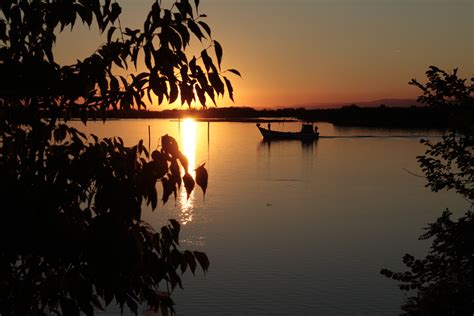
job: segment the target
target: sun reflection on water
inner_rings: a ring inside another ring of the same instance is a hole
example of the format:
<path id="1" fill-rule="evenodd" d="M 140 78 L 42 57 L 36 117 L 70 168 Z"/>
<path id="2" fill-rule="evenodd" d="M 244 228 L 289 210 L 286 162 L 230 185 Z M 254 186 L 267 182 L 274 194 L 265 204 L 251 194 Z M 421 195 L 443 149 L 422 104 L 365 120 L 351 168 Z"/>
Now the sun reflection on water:
<path id="1" fill-rule="evenodd" d="M 192 119 L 186 119 L 181 122 L 181 138 L 182 150 L 184 154 L 188 160 L 188 168 L 189 172 L 194 179 L 195 175 L 196 151 L 196 122 Z M 179 199 L 180 211 L 180 219 L 182 224 L 185 225 L 193 220 L 194 202 L 195 198 L 193 190 L 188 200 L 186 191 L 184 187 L 180 191 Z"/>

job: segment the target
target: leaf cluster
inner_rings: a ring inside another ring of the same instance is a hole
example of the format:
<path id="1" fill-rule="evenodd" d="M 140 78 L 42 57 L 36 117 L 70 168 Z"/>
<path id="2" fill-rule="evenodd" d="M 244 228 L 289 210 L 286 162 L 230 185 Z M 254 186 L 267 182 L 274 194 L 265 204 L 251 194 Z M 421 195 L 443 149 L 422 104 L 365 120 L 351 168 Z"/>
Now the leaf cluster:
<path id="1" fill-rule="evenodd" d="M 474 99 L 472 95 L 474 92 L 474 77 L 467 79 L 458 78 L 457 74 L 458 70 L 456 67 L 451 73 L 434 66 L 430 66 L 426 73 L 428 80 L 428 82 L 424 85 L 415 79 L 413 79 L 408 83 L 417 87 L 422 90 L 423 94 L 416 100 L 421 103 L 436 107 L 443 106 L 457 106 L 461 107 L 468 106 L 474 106 Z M 470 80 L 471 84 L 467 84 Z"/>
<path id="2" fill-rule="evenodd" d="M 386 269 L 381 270 L 381 274 L 400 282 L 399 288 L 411 294 L 402 307 L 403 315 L 472 315 L 474 307 L 474 214 L 469 211 L 457 221 L 451 219 L 451 213 L 446 210 L 436 222 L 429 225 L 426 232 L 419 239 L 434 239 L 428 255 L 423 259 L 416 259 L 411 255 L 407 254 L 402 258 L 409 271 L 396 273 Z"/>
<path id="3" fill-rule="evenodd" d="M 443 137 L 441 142 L 434 143 L 427 140 L 421 140 L 428 148 L 425 154 L 417 157 L 419 163 L 428 181 L 427 185 L 435 192 L 445 189 L 454 191 L 464 196 L 472 204 L 474 200 L 474 134 L 469 133 L 460 137 L 455 133 L 451 133 Z"/>
<path id="4" fill-rule="evenodd" d="M 182 177 L 188 193 L 192 190 L 184 179 L 189 177 L 186 159 L 171 136 L 163 136 L 162 148 L 149 154 L 142 142 L 132 147 L 126 147 L 120 138 L 106 138 L 101 140 L 92 134 L 90 139 L 76 129 L 61 124 L 52 130 L 47 142 L 41 149 L 37 145 L 37 129 L 12 129 L 3 135 L 3 144 L 0 148 L 0 175 L 0 198 L 3 204 L 0 225 L 0 271 L 2 278 L 0 285 L 0 313 L 4 315 L 48 315 L 52 313 L 77 315 L 81 312 L 91 315 L 95 309 L 103 309 L 114 300 L 123 308 L 125 304 L 137 315 L 138 304 L 145 303 L 153 310 L 173 311 L 173 302 L 170 295 L 176 286 L 182 287 L 180 275 L 189 268 L 194 274 L 198 263 L 205 272 L 210 264 L 203 252 L 179 251 L 180 224 L 173 219 L 158 232 L 141 219 L 142 203 L 148 203 L 155 209 L 157 205 L 157 181 L 163 182 L 163 202 L 167 200 L 170 193 L 166 183 L 175 182 L 174 193 Z M 186 171 L 184 177 L 173 167 L 179 160 Z M 48 131 L 45 124 L 43 132 Z"/>
<path id="5" fill-rule="evenodd" d="M 382 269 L 381 274 L 400 282 L 400 289 L 407 291 L 411 294 L 402 307 L 404 315 L 472 315 L 474 311 L 474 215 L 470 210 L 456 221 L 451 219 L 451 213 L 446 210 L 436 222 L 429 225 L 425 234 L 420 239 L 433 239 L 429 254 L 422 260 L 406 253 L 402 260 L 409 270 L 404 272 L 393 272 L 387 269 Z M 426 140 L 420 141 L 427 146 L 426 154 L 416 157 L 428 181 L 427 186 L 434 192 L 445 189 L 454 191 L 462 195 L 472 206 L 474 194 L 474 131 L 471 125 L 474 121 L 472 117 L 464 117 L 451 132 L 436 143 Z M 424 92 L 417 100 L 434 107 L 454 106 L 472 108 L 474 104 L 474 85 L 466 85 L 466 79 L 457 78 L 457 68 L 451 74 L 432 66 L 426 73 L 429 80 L 424 86 L 415 80 L 410 81 Z"/>
<path id="6" fill-rule="evenodd" d="M 427 148 L 425 154 L 417 157 L 418 161 L 428 180 L 427 185 L 435 192 L 443 189 L 454 190 L 462 195 L 472 203 L 474 196 L 474 135 L 472 111 L 465 111 L 466 115 L 448 135 L 444 136 L 441 142 L 435 143 L 425 140 L 420 140 Z M 421 85 L 414 79 L 409 83 L 415 85 L 423 91 L 423 95 L 418 100 L 433 107 L 440 106 L 463 107 L 472 109 L 474 105 L 474 84 L 466 85 L 467 79 L 458 78 L 456 68 L 451 74 L 432 65 L 426 73 L 428 81 L 425 85 Z M 474 78 L 470 78 L 473 83 Z"/>
<path id="7" fill-rule="evenodd" d="M 236 69 L 221 70 L 223 50 L 219 42 L 211 38 L 211 29 L 203 20 L 207 15 L 197 13 L 199 1 L 195 1 L 194 7 L 186 0 L 177 0 L 170 9 L 163 8 L 158 0 L 153 3 L 141 29 L 122 28 L 120 21 L 121 8 L 117 2 L 95 0 L 47 1 L 9 0 L 1 3 L 0 14 L 0 98 L 19 101 L 25 106 L 31 106 L 47 112 L 49 116 L 63 115 L 67 120 L 71 115 L 71 111 L 90 111 L 105 118 L 106 109 L 117 109 L 146 108 L 146 98 L 152 105 L 156 97 L 159 105 L 166 100 L 171 104 L 179 99 L 182 104 L 198 101 L 205 107 L 207 97 L 215 104 L 217 96 L 223 96 L 226 89 L 229 96 L 233 101 L 233 87 L 225 72 L 241 75 Z M 107 34 L 107 40 L 91 55 L 71 65 L 60 66 L 54 61 L 53 48 L 57 33 L 68 27 L 73 28 L 77 20 L 89 26 L 95 21 L 100 31 Z M 185 52 L 193 37 L 201 41 L 206 40 L 210 45 L 196 57 L 188 58 Z M 133 73 L 129 69 L 129 64 L 134 64 L 135 70 L 142 57 L 146 71 Z M 117 70 L 131 72 L 128 76 L 116 75 Z M 213 48 L 216 62 L 208 52 Z"/>
<path id="8" fill-rule="evenodd" d="M 187 161 L 173 138 L 167 135 L 162 137 L 160 148 L 150 153 L 141 141 L 134 147 L 125 146 L 120 138 L 99 138 L 93 135 L 88 136 L 65 124 L 72 116 L 80 116 L 85 124 L 89 118 L 105 117 L 105 111 L 111 108 L 125 110 L 145 107 L 144 97 L 173 102 L 180 98 L 182 105 L 198 100 L 204 105 L 208 96 L 213 102 L 226 91 L 232 99 L 232 86 L 221 69 L 223 51 L 221 45 L 211 37 L 211 30 L 198 12 L 199 1 L 177 0 L 170 9 L 162 8 L 160 1 L 154 1 L 141 29 L 122 28 L 120 21 L 121 7 L 110 0 L 1 0 L 0 5 L 0 199 L 2 203 L 0 222 L 0 315 L 66 315 L 93 314 L 95 309 L 103 309 L 112 302 L 128 307 L 136 314 L 142 304 L 165 315 L 174 311 L 171 295 L 175 287 L 182 287 L 180 275 L 188 270 L 195 274 L 198 264 L 205 273 L 210 265 L 206 253 L 179 249 L 180 224 L 173 219 L 158 232 L 141 219 L 142 205 L 149 204 L 154 211 L 159 201 L 157 186 L 161 182 L 163 203 L 183 185 L 189 197 L 196 183 L 206 192 L 208 175 L 203 165 L 196 170 L 196 181 L 190 174 Z M 71 65 L 57 65 L 52 51 L 58 33 L 81 22 L 90 27 L 95 23 L 107 39 L 93 54 Z M 193 37 L 210 44 L 198 57 L 188 58 L 184 52 Z M 123 76 L 115 73 L 129 69 L 130 63 L 136 68 L 142 57 L 146 71 Z M 239 75 L 238 71 L 231 69 L 227 71 Z M 212 48 L 215 58 L 209 57 Z"/>

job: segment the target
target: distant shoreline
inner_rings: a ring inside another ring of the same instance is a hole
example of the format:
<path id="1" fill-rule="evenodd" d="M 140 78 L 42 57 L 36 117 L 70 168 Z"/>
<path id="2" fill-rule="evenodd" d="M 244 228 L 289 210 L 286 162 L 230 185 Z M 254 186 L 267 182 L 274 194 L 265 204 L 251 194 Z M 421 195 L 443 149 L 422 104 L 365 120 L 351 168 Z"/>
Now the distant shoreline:
<path id="1" fill-rule="evenodd" d="M 441 107 L 437 108 L 427 107 L 388 107 L 384 106 L 376 107 L 359 107 L 355 105 L 335 109 L 316 109 L 294 108 L 267 110 L 259 110 L 248 107 L 230 107 L 198 109 L 152 111 L 142 110 L 118 111 L 107 111 L 107 119 L 179 119 L 192 118 L 198 121 L 211 122 L 289 122 L 293 121 L 326 122 L 339 126 L 381 127 L 392 128 L 432 128 L 441 129 L 453 127 L 460 122 L 474 123 L 474 108 L 457 108 Z"/>

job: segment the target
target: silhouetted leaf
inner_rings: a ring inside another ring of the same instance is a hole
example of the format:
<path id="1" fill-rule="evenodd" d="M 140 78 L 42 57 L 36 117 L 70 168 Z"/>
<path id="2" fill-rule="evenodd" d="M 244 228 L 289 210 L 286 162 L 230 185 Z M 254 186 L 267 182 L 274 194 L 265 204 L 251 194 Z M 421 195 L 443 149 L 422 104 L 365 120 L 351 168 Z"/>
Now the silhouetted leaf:
<path id="1" fill-rule="evenodd" d="M 218 62 L 218 66 L 220 70 L 221 68 L 221 64 L 222 60 L 223 50 L 219 42 L 215 41 L 214 40 L 214 46 L 216 55 Z"/>
<path id="2" fill-rule="evenodd" d="M 90 6 L 79 6 L 78 9 L 78 13 L 82 20 L 84 22 L 90 27 L 92 23 L 92 18 L 93 18 L 92 14 L 92 10 L 88 7 Z"/>
<path id="3" fill-rule="evenodd" d="M 188 160 L 182 153 L 178 158 L 181 164 L 185 171 L 185 173 L 188 173 Z"/>
<path id="4" fill-rule="evenodd" d="M 187 17 L 185 16 L 188 15 L 192 18 L 193 18 L 193 11 L 191 6 L 187 0 L 182 0 L 184 1 L 178 2 L 177 1 L 176 5 L 183 17 Z"/>
<path id="5" fill-rule="evenodd" d="M 205 67 L 207 71 L 208 71 L 214 68 L 214 66 L 212 60 L 209 56 L 206 49 L 205 49 L 201 51 L 201 57 Z"/>
<path id="6" fill-rule="evenodd" d="M 149 199 L 151 203 L 152 210 L 155 210 L 157 206 L 158 202 L 158 195 L 157 191 L 155 187 L 153 187 L 150 191 Z M 164 204 L 167 202 L 163 201 Z"/>
<path id="7" fill-rule="evenodd" d="M 111 12 L 109 16 L 110 22 L 114 23 L 117 18 L 119 17 L 120 13 L 122 13 L 122 9 L 118 3 L 117 2 L 113 2 L 115 3 L 112 3 L 112 8 Z"/>
<path id="8" fill-rule="evenodd" d="M 83 110 L 82 110 L 80 114 L 80 118 L 83 123 L 86 124 L 88 119 L 88 113 L 87 109 Z"/>
<path id="9" fill-rule="evenodd" d="M 186 47 L 189 43 L 190 39 L 190 35 L 188 30 L 185 26 L 181 24 L 178 24 L 173 27 L 178 31 L 178 32 L 180 35 L 183 43 L 183 47 L 186 48 Z"/>
<path id="10" fill-rule="evenodd" d="M 177 198 L 178 190 L 178 186 L 177 188 L 176 182 L 173 187 L 173 194 L 175 202 L 176 202 Z"/>
<path id="11" fill-rule="evenodd" d="M 232 101 L 234 101 L 233 96 L 233 88 L 231 83 L 224 75 L 224 80 L 226 85 L 229 96 Z"/>
<path id="12" fill-rule="evenodd" d="M 205 92 L 200 86 L 196 84 L 195 87 L 196 95 L 197 93 L 200 102 L 202 106 L 206 107 L 206 101 Z"/>
<path id="13" fill-rule="evenodd" d="M 162 147 L 165 152 L 170 154 L 173 157 L 178 157 L 180 156 L 180 152 L 178 148 L 178 146 L 176 140 L 172 137 L 168 135 L 164 135 L 163 137 L 162 135 L 161 141 Z"/>
<path id="14" fill-rule="evenodd" d="M 107 42 L 110 43 L 114 32 L 117 29 L 113 26 L 111 27 L 110 27 L 107 33 Z"/>
<path id="15" fill-rule="evenodd" d="M 179 188 L 181 185 L 181 180 L 180 169 L 178 163 L 176 159 L 171 160 L 170 169 L 173 181 L 175 181 Z"/>
<path id="16" fill-rule="evenodd" d="M 229 69 L 226 71 L 228 71 L 237 75 L 241 77 L 241 75 L 239 71 L 235 69 Z"/>
<path id="17" fill-rule="evenodd" d="M 188 26 L 189 28 L 201 42 L 202 38 L 206 38 L 205 37 L 197 24 L 192 20 L 188 20 Z"/>
<path id="18" fill-rule="evenodd" d="M 116 77 L 112 76 L 110 78 L 110 89 L 115 92 L 118 91 L 119 91 L 119 83 Z"/>
<path id="19" fill-rule="evenodd" d="M 195 182 L 191 175 L 188 173 L 187 173 L 183 176 L 183 180 L 187 194 L 187 199 L 189 199 L 189 197 L 193 190 L 195 185 Z"/>
<path id="20" fill-rule="evenodd" d="M 216 105 L 217 106 L 215 99 L 215 96 L 214 91 L 212 87 L 208 87 L 208 89 L 206 89 L 206 91 L 209 96 L 213 102 L 215 106 Z"/>
<path id="21" fill-rule="evenodd" d="M 139 142 L 137 146 L 137 151 L 140 155 L 142 153 L 143 149 L 143 140 L 141 140 L 143 139 L 139 140 Z"/>
<path id="22" fill-rule="evenodd" d="M 171 244 L 172 240 L 172 235 L 168 227 L 164 226 L 161 229 L 161 234 L 162 238 L 166 243 Z"/>
<path id="23" fill-rule="evenodd" d="M 196 260 L 194 256 L 191 251 L 187 250 L 184 253 L 184 255 L 190 268 L 192 273 L 194 274 L 197 266 Z"/>
<path id="24" fill-rule="evenodd" d="M 219 95 L 223 95 L 225 91 L 224 90 L 224 84 L 221 79 L 218 73 L 214 72 L 210 72 L 208 75 L 209 80 L 212 86 L 218 94 Z"/>
<path id="25" fill-rule="evenodd" d="M 175 231 L 179 233 L 180 231 L 180 226 L 179 222 L 174 219 L 170 219 L 169 221 L 174 229 L 175 229 Z"/>
<path id="26" fill-rule="evenodd" d="M 171 103 L 175 102 L 178 96 L 178 88 L 175 82 L 169 82 L 170 90 L 170 94 L 169 92 L 170 97 L 169 98 L 169 102 Z"/>
<path id="27" fill-rule="evenodd" d="M 166 204 L 167 200 L 168 202 L 169 196 L 173 193 L 173 189 L 175 185 L 174 182 L 169 179 L 165 178 L 163 178 L 162 181 L 163 190 L 162 197 L 163 204 Z"/>
<path id="28" fill-rule="evenodd" d="M 208 173 L 204 166 L 206 164 L 202 164 L 197 168 L 195 169 L 196 175 L 196 183 L 200 186 L 203 191 L 204 196 L 205 195 L 208 183 Z"/>
<path id="29" fill-rule="evenodd" d="M 145 45 L 143 50 L 144 54 L 144 58 L 145 66 L 150 70 L 154 69 L 153 68 L 151 61 L 151 56 L 152 58 L 151 49 L 153 48 L 149 46 L 151 45 Z"/>
<path id="30" fill-rule="evenodd" d="M 156 161 L 161 161 L 163 159 L 162 155 L 159 151 L 155 150 L 154 150 L 151 155 L 152 159 Z"/>
<path id="31" fill-rule="evenodd" d="M 170 270 L 168 274 L 169 280 L 171 284 L 171 289 L 173 290 L 175 289 L 178 284 L 182 290 L 183 287 L 182 286 L 181 280 L 177 273 L 173 270 Z"/>
<path id="32" fill-rule="evenodd" d="M 199 263 L 204 272 L 208 272 L 207 271 L 209 267 L 209 260 L 206 254 L 202 252 L 196 251 L 194 251 L 194 255 Z"/>
<path id="33" fill-rule="evenodd" d="M 211 36 L 211 30 L 209 26 L 205 22 L 201 21 L 198 22 L 198 23 L 206 32 L 209 36 L 210 38 Z"/>
<path id="34" fill-rule="evenodd" d="M 188 263 L 184 254 L 183 254 L 181 258 L 180 267 L 180 268 L 182 275 L 186 270 L 188 266 Z"/>

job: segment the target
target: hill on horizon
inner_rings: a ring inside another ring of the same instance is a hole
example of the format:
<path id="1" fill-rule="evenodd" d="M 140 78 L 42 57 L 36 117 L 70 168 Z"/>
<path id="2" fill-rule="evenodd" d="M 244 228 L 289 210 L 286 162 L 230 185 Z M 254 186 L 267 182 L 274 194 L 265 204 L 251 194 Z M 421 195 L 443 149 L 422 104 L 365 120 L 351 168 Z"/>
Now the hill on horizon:
<path id="1" fill-rule="evenodd" d="M 360 107 L 377 107 L 383 104 L 389 107 L 409 107 L 413 105 L 417 106 L 421 106 L 423 105 L 415 100 L 417 99 L 386 98 L 368 101 L 352 102 L 319 102 L 289 106 L 277 106 L 273 109 L 295 108 L 318 109 L 327 109 L 340 108 L 354 104 Z M 267 107 L 254 106 L 252 107 L 258 110 L 265 109 L 270 109 Z"/>

